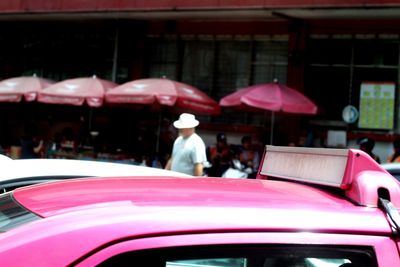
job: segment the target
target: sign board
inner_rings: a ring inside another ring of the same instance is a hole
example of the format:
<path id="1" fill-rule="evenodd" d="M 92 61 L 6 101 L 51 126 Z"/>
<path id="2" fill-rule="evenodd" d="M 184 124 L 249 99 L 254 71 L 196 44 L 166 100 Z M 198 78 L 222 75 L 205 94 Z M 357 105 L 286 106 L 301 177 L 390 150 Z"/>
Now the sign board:
<path id="1" fill-rule="evenodd" d="M 333 149 L 317 148 L 295 147 L 287 147 L 271 146 L 267 145 L 266 148 L 264 157 L 261 163 L 261 169 L 260 174 L 267 176 L 311 183 L 338 187 L 342 187 L 346 182 L 345 176 L 346 166 L 352 166 L 348 164 L 349 150 L 347 149 Z"/>
<path id="2" fill-rule="evenodd" d="M 364 82 L 361 84 L 360 97 L 359 117 L 358 126 L 359 128 L 376 129 L 385 129 L 389 130 L 393 129 L 394 123 L 394 116 L 395 94 L 395 83 L 389 82 Z"/>

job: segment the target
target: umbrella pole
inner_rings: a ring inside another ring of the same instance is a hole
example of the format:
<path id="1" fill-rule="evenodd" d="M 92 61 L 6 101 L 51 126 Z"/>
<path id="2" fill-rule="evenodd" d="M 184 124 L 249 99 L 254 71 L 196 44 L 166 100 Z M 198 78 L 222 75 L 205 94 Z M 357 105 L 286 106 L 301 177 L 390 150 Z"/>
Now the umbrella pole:
<path id="1" fill-rule="evenodd" d="M 112 75 L 112 81 L 115 82 L 116 82 L 117 77 L 117 73 L 118 55 L 119 37 L 119 28 L 117 27 L 115 35 L 114 51 L 113 58 Z"/>
<path id="2" fill-rule="evenodd" d="M 91 106 L 89 109 L 88 127 L 89 132 L 91 131 L 92 127 L 92 121 L 93 113 L 93 109 Z"/>
<path id="3" fill-rule="evenodd" d="M 156 145 L 156 154 L 158 154 L 159 150 L 160 140 L 161 128 L 162 112 L 159 113 L 158 122 L 157 136 Z"/>
<path id="4" fill-rule="evenodd" d="M 275 113 L 276 112 L 272 111 L 271 117 L 270 136 L 270 145 L 273 145 L 273 141 L 274 127 Z"/>

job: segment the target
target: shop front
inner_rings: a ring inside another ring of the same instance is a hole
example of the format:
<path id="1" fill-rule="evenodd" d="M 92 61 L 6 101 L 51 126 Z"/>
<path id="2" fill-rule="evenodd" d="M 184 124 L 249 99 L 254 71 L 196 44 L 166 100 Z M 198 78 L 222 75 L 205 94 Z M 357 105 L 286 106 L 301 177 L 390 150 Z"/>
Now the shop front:
<path id="1" fill-rule="evenodd" d="M 391 148 L 391 143 L 400 133 L 398 98 L 400 43 L 400 6 L 394 1 L 354 1 L 350 4 L 344 1 L 324 1 L 323 5 L 304 0 L 294 4 L 290 1 L 209 1 L 197 3 L 190 1 L 84 1 L 66 1 L 61 0 L 46 4 L 42 1 L 4 2 L 0 7 L 0 79 L 33 74 L 57 81 L 73 78 L 95 76 L 121 84 L 135 79 L 165 77 L 195 86 L 217 101 L 229 94 L 250 85 L 271 82 L 275 79 L 305 94 L 318 105 L 318 114 L 311 116 L 295 116 L 278 112 L 275 116 L 275 136 L 277 145 L 338 146 L 357 146 L 357 139 L 367 136 L 375 139 L 382 158 L 386 158 Z M 139 110 L 132 106 L 125 108 L 102 107 L 95 109 L 91 129 L 85 129 L 85 137 L 88 143 L 107 139 L 113 151 L 149 150 L 145 147 L 139 149 L 141 135 L 151 138 L 157 135 L 158 115 L 146 110 Z M 238 112 L 223 108 L 220 116 L 202 116 L 204 135 L 213 136 L 215 131 L 209 129 L 220 129 L 230 136 L 245 135 L 251 127 L 265 144 L 269 139 L 271 114 L 267 112 L 259 113 Z M 11 142 L 9 136 L 19 135 L 27 119 L 21 116 L 12 121 L 6 112 L 1 117 L 8 127 L 0 143 L 5 147 Z M 50 105 L 44 108 L 26 103 L 16 103 L 17 109 L 24 110 L 26 105 L 37 111 L 30 111 L 40 120 L 49 121 L 47 112 L 63 108 Z M 89 107 L 82 107 L 71 112 L 74 125 L 87 123 Z M 343 109 L 351 105 L 359 115 L 354 121 L 343 120 Z M 171 122 L 178 114 L 165 113 L 165 118 Z M 344 136 L 344 141 L 332 142 L 331 136 Z M 50 136 L 59 131 L 52 123 Z M 150 129 L 150 133 L 139 134 L 142 129 Z M 121 112 L 124 120 L 115 118 Z M 6 104 L 0 103 L 3 110 L 7 110 Z"/>

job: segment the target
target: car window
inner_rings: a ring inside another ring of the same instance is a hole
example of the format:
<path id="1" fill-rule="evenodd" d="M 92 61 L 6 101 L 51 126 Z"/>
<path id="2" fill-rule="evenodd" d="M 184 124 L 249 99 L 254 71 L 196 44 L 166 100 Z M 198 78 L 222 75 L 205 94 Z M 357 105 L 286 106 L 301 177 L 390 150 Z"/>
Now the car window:
<path id="1" fill-rule="evenodd" d="M 244 258 L 215 258 L 213 259 L 197 259 L 185 260 L 167 261 L 165 264 L 166 267 L 192 267 L 196 266 L 200 267 L 200 266 L 231 267 L 245 267 L 246 265 L 246 259 Z"/>
<path id="2" fill-rule="evenodd" d="M 15 201 L 10 193 L 0 195 L 0 232 L 5 232 L 11 229 L 29 222 L 40 219 L 40 217 L 32 213 L 21 206 Z"/>
<path id="3" fill-rule="evenodd" d="M 82 176 L 74 175 L 76 176 L 68 175 L 53 175 L 51 176 L 39 176 L 27 177 L 23 177 L 1 181 L 0 182 L 0 188 L 1 192 L 8 192 L 20 187 L 22 187 L 32 185 L 43 183 L 69 179 L 80 178 L 89 177 L 87 176 Z"/>
<path id="4" fill-rule="evenodd" d="M 373 249 L 368 247 L 317 246 L 303 245 L 305 246 L 284 246 L 274 245 L 266 246 L 248 245 L 246 246 L 206 246 L 185 247 L 151 250 L 130 252 L 117 255 L 107 260 L 98 266 L 104 267 L 115 266 L 136 266 L 135 263 L 140 262 L 144 262 L 143 266 L 152 267 L 345 267 L 376 267 L 377 264 Z"/>

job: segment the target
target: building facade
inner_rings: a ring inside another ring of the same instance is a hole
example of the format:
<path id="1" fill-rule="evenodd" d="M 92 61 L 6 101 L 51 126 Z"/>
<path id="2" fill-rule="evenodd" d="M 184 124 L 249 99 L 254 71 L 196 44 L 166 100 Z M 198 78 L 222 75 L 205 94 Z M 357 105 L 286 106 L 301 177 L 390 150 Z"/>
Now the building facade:
<path id="1" fill-rule="evenodd" d="M 58 0 L 50 1 L 29 0 L 21 1 L 7 0 L 0 3 L 0 79 L 35 74 L 55 80 L 94 75 L 121 83 L 135 79 L 164 76 L 196 86 L 216 100 L 240 88 L 254 84 L 271 82 L 275 79 L 296 89 L 310 97 L 319 106 L 319 113 L 314 117 L 289 114 L 277 114 L 277 145 L 292 141 L 297 143 L 302 135 L 309 145 L 336 145 L 328 142 L 328 134 L 346 133 L 346 145 L 353 144 L 357 138 L 368 136 L 388 145 L 400 131 L 398 99 L 400 44 L 400 2 L 385 0 L 322 1 L 226 0 L 191 1 L 187 0 L 163 1 L 142 0 L 130 1 L 111 0 L 107 1 Z M 204 125 L 204 130 L 247 133 L 256 130 L 263 135 L 269 132 L 269 113 L 240 113 L 224 109 L 222 116 L 203 118 L 210 123 Z M 343 121 L 343 109 L 350 105 L 358 111 L 350 121 Z M 237 125 L 233 132 L 231 124 Z"/>

